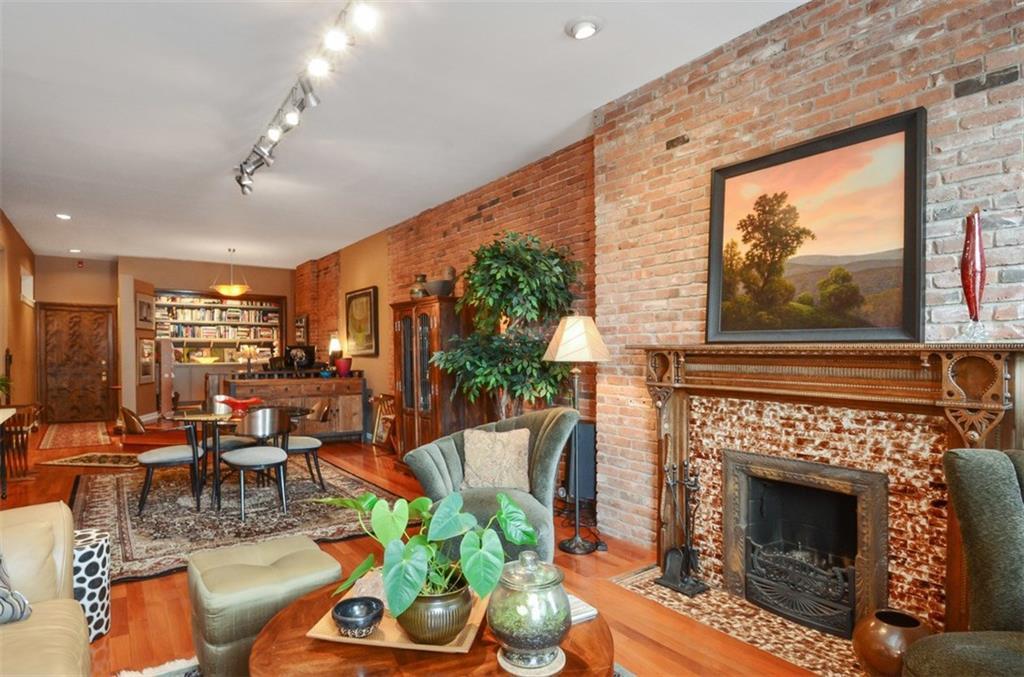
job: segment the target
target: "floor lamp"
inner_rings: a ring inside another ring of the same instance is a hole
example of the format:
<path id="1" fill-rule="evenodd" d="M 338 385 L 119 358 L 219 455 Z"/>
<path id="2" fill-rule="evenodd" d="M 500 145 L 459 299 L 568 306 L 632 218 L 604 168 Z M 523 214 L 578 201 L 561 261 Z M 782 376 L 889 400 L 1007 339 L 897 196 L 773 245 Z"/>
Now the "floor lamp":
<path id="1" fill-rule="evenodd" d="M 578 365 L 584 363 L 593 363 L 606 361 L 611 358 L 592 317 L 587 316 L 571 315 L 562 318 L 542 358 L 546 361 L 574 363 L 570 374 L 572 381 L 572 406 L 579 410 L 579 384 L 581 372 Z M 597 547 L 597 543 L 582 538 L 580 532 L 580 498 L 578 448 L 578 430 L 574 429 L 571 439 L 571 456 L 574 490 L 575 533 L 573 537 L 559 542 L 559 548 L 563 551 L 572 554 L 582 555 L 592 553 Z"/>

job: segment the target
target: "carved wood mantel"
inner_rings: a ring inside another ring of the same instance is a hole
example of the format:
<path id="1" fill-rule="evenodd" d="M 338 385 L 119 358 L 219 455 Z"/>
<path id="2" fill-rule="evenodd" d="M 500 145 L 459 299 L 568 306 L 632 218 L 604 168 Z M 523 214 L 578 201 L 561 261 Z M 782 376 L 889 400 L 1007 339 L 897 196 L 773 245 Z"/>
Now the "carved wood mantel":
<path id="1" fill-rule="evenodd" d="M 669 497 L 664 494 L 664 467 L 682 464 L 689 456 L 690 397 L 698 395 L 801 402 L 863 409 L 944 415 L 949 423 L 949 447 L 998 448 L 1020 446 L 1024 423 L 1023 407 L 1014 408 L 1014 403 L 1024 399 L 1024 343 L 856 343 L 848 344 L 735 344 L 635 345 L 628 348 L 645 352 L 645 381 L 657 412 L 659 511 L 658 554 L 661 562 L 666 550 L 682 543 L 682 525 L 676 524 Z M 966 620 L 958 533 L 950 531 L 948 561 L 951 582 L 947 584 L 947 627 L 958 627 Z"/>

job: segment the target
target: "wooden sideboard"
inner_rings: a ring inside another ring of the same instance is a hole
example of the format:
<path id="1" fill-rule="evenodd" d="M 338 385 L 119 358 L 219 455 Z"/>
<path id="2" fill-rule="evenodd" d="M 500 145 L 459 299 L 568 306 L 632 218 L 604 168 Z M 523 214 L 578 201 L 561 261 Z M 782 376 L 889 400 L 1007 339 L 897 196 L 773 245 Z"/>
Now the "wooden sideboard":
<path id="1" fill-rule="evenodd" d="M 297 433 L 322 437 L 343 437 L 362 438 L 364 431 L 364 416 L 366 396 L 366 386 L 364 378 L 291 378 L 253 379 L 235 377 L 226 379 L 227 393 L 239 399 L 258 397 L 270 404 L 311 408 L 321 398 L 330 398 L 331 404 L 327 420 L 322 422 L 303 419 L 299 421 Z"/>

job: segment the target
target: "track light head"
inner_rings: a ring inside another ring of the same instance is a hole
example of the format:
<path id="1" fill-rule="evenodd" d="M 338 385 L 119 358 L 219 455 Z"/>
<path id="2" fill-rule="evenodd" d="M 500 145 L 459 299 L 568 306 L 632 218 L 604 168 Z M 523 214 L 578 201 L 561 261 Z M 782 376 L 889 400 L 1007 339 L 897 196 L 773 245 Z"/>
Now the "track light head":
<path id="1" fill-rule="evenodd" d="M 361 2 L 355 6 L 353 13 L 353 22 L 359 29 L 367 33 L 372 32 L 378 23 L 379 15 L 377 10 L 363 2 Z"/>
<path id="2" fill-rule="evenodd" d="M 282 135 L 282 129 L 275 124 L 271 126 L 267 129 L 266 136 L 272 143 L 277 143 L 280 139 Z"/>
<path id="3" fill-rule="evenodd" d="M 256 144 L 253 149 L 253 152 L 262 160 L 263 166 L 271 167 L 275 159 L 271 154 L 272 147 L 270 146 L 265 147 L 260 144 Z"/>
<path id="4" fill-rule="evenodd" d="M 324 46 L 329 50 L 333 52 L 340 52 L 345 50 L 349 44 L 349 38 L 345 31 L 338 28 L 332 28 L 325 34 L 324 41 Z"/>
<path id="5" fill-rule="evenodd" d="M 300 114 L 297 108 L 292 108 L 286 112 L 284 116 L 284 120 L 285 124 L 289 127 L 297 126 L 300 120 Z"/>
<path id="6" fill-rule="evenodd" d="M 308 77 L 303 76 L 299 78 L 299 83 L 302 93 L 302 99 L 306 107 L 312 108 L 317 106 L 321 102 L 315 94 L 311 83 Z"/>
<path id="7" fill-rule="evenodd" d="M 317 77 L 325 77 L 330 71 L 331 67 L 329 62 L 325 59 L 321 57 L 314 57 L 308 62 L 307 71 L 310 76 Z"/>

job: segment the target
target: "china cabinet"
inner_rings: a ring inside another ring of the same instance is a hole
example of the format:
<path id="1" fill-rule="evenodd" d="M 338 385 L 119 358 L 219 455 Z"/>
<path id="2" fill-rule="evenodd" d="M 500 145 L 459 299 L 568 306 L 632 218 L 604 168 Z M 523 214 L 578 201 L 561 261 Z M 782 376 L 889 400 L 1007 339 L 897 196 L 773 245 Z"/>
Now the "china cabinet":
<path id="1" fill-rule="evenodd" d="M 394 337 L 396 416 L 395 420 L 399 455 L 403 455 L 414 448 L 462 428 L 465 423 L 465 410 L 462 397 L 451 398 L 455 383 L 454 377 L 444 373 L 430 363 L 430 358 L 445 345 L 451 336 L 460 334 L 461 322 L 455 308 L 458 299 L 454 297 L 427 297 L 392 304 Z"/>

